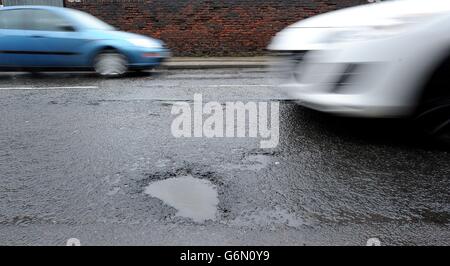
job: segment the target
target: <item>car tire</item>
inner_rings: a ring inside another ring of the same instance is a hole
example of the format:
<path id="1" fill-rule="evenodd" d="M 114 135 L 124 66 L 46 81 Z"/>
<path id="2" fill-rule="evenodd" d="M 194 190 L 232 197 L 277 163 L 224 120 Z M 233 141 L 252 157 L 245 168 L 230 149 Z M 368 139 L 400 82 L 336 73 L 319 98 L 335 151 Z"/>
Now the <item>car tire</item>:
<path id="1" fill-rule="evenodd" d="M 93 66 L 96 73 L 101 76 L 106 77 L 119 77 L 124 75 L 128 70 L 128 65 L 127 58 L 122 54 L 114 50 L 105 50 L 96 55 L 94 59 Z"/>
<path id="2" fill-rule="evenodd" d="M 450 73 L 450 57 L 447 57 L 433 72 L 425 86 L 418 105 L 415 116 L 415 123 L 421 131 L 439 143 L 445 145 L 448 149 L 450 145 L 450 79 L 447 74 Z"/>
<path id="3" fill-rule="evenodd" d="M 428 101 L 420 106 L 415 119 L 416 124 L 423 133 L 430 137 L 434 140 L 449 147 L 450 147 L 450 96 L 446 96 L 430 101 Z"/>

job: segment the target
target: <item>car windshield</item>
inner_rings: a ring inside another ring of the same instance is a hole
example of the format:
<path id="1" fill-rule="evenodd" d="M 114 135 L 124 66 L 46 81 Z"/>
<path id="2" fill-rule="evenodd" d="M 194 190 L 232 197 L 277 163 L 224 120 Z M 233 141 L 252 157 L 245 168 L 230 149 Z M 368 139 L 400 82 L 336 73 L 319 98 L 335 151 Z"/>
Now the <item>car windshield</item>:
<path id="1" fill-rule="evenodd" d="M 79 23 L 84 27 L 89 29 L 102 30 L 107 30 L 109 31 L 114 30 L 116 29 L 112 26 L 93 16 L 87 13 L 76 10 L 71 10 L 70 15 Z"/>

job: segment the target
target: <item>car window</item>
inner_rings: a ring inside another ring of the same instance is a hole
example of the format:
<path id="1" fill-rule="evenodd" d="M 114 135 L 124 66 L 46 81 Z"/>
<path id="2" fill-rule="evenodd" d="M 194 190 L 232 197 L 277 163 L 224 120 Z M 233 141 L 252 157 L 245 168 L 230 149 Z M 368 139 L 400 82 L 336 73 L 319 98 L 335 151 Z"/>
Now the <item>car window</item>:
<path id="1" fill-rule="evenodd" d="M 47 10 L 40 10 L 36 9 L 34 10 L 30 10 L 30 16 L 32 23 L 28 28 L 32 30 L 53 31 L 71 31 L 71 24 L 65 19 L 57 14 L 54 13 Z"/>
<path id="2" fill-rule="evenodd" d="M 72 31 L 73 29 L 68 21 L 62 17 L 54 13 L 47 10 L 31 9 L 14 9 L 12 10 L 4 10 L 0 11 L 0 29 L 32 30 L 53 31 Z"/>
<path id="3" fill-rule="evenodd" d="M 3 29 L 16 29 L 21 30 L 27 29 L 29 24 L 27 19 L 26 19 L 28 14 L 27 14 L 29 10 L 19 9 L 15 9 L 13 10 L 4 10 L 0 11 L 0 28 Z"/>
<path id="4" fill-rule="evenodd" d="M 110 31 L 115 29 L 114 27 L 91 15 L 87 13 L 77 10 L 68 10 L 68 12 L 73 19 L 79 24 L 88 29 L 101 30 Z"/>

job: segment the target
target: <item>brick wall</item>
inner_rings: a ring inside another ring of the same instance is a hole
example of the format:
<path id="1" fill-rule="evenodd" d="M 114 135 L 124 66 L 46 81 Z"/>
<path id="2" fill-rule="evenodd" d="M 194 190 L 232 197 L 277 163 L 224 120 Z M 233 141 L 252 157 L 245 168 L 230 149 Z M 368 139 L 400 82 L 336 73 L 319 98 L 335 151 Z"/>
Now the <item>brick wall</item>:
<path id="1" fill-rule="evenodd" d="M 166 42 L 176 56 L 215 56 L 248 55 L 262 54 L 265 48 L 273 35 L 284 27 L 301 19 L 324 12 L 368 2 L 366 0 L 65 0 L 65 6 L 86 11 L 100 18 L 122 30 L 134 32 L 156 37 Z"/>

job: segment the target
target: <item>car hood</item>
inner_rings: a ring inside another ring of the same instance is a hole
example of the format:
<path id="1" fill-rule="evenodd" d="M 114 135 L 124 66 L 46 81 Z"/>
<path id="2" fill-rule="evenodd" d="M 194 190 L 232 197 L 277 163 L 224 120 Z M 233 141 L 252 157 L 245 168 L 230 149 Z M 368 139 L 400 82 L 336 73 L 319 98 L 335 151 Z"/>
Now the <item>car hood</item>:
<path id="1" fill-rule="evenodd" d="M 444 13 L 450 11 L 450 1 L 442 0 L 396 0 L 392 1 L 389 1 L 358 6 L 339 10 L 315 16 L 298 22 L 288 27 L 347 27 L 379 25 L 380 21 L 389 20 L 393 18 L 411 15 L 424 15 Z"/>
<path id="2" fill-rule="evenodd" d="M 450 1 L 444 0 L 395 0 L 352 7 L 326 13 L 302 20 L 287 27 L 276 35 L 268 47 L 269 50 L 314 50 L 323 48 L 316 44 L 332 31 L 338 28 L 379 26 L 388 23 L 397 18 L 412 16 L 423 16 L 445 14 L 450 12 Z"/>
<path id="3" fill-rule="evenodd" d="M 157 39 L 152 38 L 147 36 L 133 33 L 126 32 L 113 30 L 109 31 L 102 31 L 94 30 L 95 34 L 95 36 L 97 36 L 102 39 L 118 39 L 122 40 L 133 39 L 148 39 L 152 40 L 161 44 L 163 44 L 163 42 Z"/>

